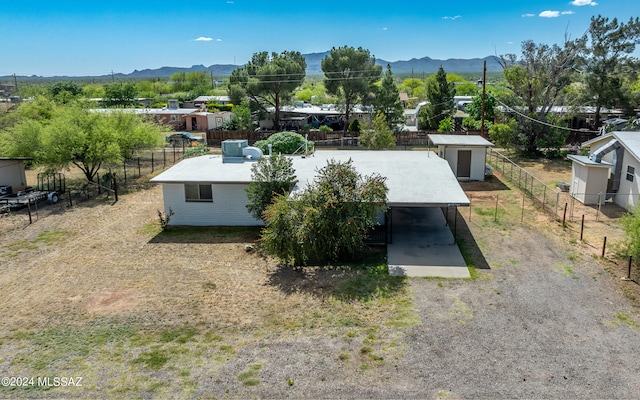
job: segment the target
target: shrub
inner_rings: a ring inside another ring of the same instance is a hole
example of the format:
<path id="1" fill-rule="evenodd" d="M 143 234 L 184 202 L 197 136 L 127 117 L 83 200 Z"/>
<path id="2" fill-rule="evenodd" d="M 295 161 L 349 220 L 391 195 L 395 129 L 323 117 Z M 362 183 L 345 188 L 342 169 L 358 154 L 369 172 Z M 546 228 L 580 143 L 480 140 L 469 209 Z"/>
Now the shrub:
<path id="1" fill-rule="evenodd" d="M 267 157 L 262 157 L 251 167 L 252 177 L 252 181 L 246 189 L 247 195 L 249 202 L 247 208 L 252 216 L 257 219 L 263 218 L 263 213 L 267 207 L 272 203 L 274 197 L 288 193 L 297 182 L 291 159 L 277 153 Z"/>
<path id="2" fill-rule="evenodd" d="M 359 145 L 366 148 L 376 150 L 392 147 L 396 145 L 396 140 L 393 131 L 389 128 L 384 115 L 382 112 L 378 112 L 373 122 L 373 129 L 366 130 L 359 135 Z"/>
<path id="3" fill-rule="evenodd" d="M 322 125 L 318 128 L 320 132 L 332 132 L 333 130 L 330 126 L 324 125 Z"/>
<path id="4" fill-rule="evenodd" d="M 275 197 L 274 203 L 268 206 L 264 214 L 266 225 L 262 232 L 261 243 L 265 252 L 295 266 L 341 260 L 352 260 L 361 255 L 365 239 L 368 233 L 375 224 L 377 212 L 386 208 L 387 187 L 384 178 L 379 175 L 361 176 L 352 165 L 352 161 L 338 162 L 332 160 L 323 168 L 318 171 L 318 175 L 310 187 L 292 201 L 284 196 Z"/>
<path id="5" fill-rule="evenodd" d="M 268 154 L 268 145 L 271 144 L 273 153 L 292 154 L 303 151 L 305 148 L 305 143 L 306 139 L 301 135 L 295 132 L 286 132 L 275 133 L 265 140 L 258 141 L 253 145 L 259 148 L 266 154 Z M 307 148 L 310 152 L 313 148 L 313 142 L 308 141 Z"/>
<path id="6" fill-rule="evenodd" d="M 360 121 L 357 119 L 356 119 L 350 123 L 348 127 L 348 131 L 351 132 L 360 132 L 361 130 Z"/>

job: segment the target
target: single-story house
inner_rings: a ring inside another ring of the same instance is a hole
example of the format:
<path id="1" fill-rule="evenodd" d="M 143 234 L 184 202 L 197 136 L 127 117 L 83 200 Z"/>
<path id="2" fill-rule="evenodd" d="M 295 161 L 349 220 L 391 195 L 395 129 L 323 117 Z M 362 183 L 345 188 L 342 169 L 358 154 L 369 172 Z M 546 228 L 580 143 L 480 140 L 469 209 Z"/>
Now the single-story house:
<path id="1" fill-rule="evenodd" d="M 199 96 L 193 100 L 194 107 L 198 107 L 202 105 L 206 105 L 207 103 L 211 103 L 223 105 L 229 104 L 231 103 L 230 98 L 229 96 Z"/>
<path id="2" fill-rule="evenodd" d="M 27 182 L 24 162 L 31 159 L 27 158 L 14 158 L 0 157 L 0 187 L 5 187 L 2 191 L 3 193 L 7 192 L 7 187 L 11 187 L 11 191 L 15 192 L 22 189 L 27 186 Z"/>
<path id="3" fill-rule="evenodd" d="M 226 124 L 230 123 L 233 116 L 233 112 L 226 111 L 214 112 L 214 113 L 203 111 L 199 111 L 190 114 L 185 117 L 185 123 L 186 125 L 185 130 L 190 131 L 203 131 L 213 129 L 222 129 Z"/>
<path id="4" fill-rule="evenodd" d="M 223 147 L 223 155 L 209 155 L 186 159 L 155 177 L 150 182 L 162 184 L 165 213 L 173 212 L 170 225 L 223 226 L 249 226 L 262 225 L 262 221 L 252 217 L 247 210 L 248 201 L 245 190 L 251 182 L 251 167 L 259 156 L 253 148 L 246 146 L 246 141 L 225 141 Z M 293 191 L 303 190 L 315 177 L 317 170 L 327 165 L 327 160 L 345 161 L 352 160 L 355 168 L 363 175 L 379 174 L 387 178 L 389 207 L 432 207 L 469 206 L 469 201 L 452 172 L 447 162 L 430 151 L 361 151 L 317 151 L 308 157 L 292 156 L 293 164 L 299 184 Z M 246 157 L 229 157 L 224 155 L 227 142 L 245 142 L 238 145 Z"/>
<path id="5" fill-rule="evenodd" d="M 616 204 L 628 210 L 639 203 L 640 195 L 640 185 L 638 173 L 640 172 L 640 132 L 612 132 L 582 143 L 583 147 L 589 147 L 589 156 L 570 155 L 567 157 L 573 161 L 570 191 L 573 197 L 585 204 L 597 204 L 606 200 L 611 200 Z"/>
<path id="6" fill-rule="evenodd" d="M 460 180 L 472 180 L 483 181 L 485 177 L 486 159 L 486 152 L 488 147 L 494 147 L 492 143 L 480 136 L 476 135 L 429 134 L 429 139 L 437 149 L 438 155 L 449 163 L 451 169 L 456 177 Z"/>

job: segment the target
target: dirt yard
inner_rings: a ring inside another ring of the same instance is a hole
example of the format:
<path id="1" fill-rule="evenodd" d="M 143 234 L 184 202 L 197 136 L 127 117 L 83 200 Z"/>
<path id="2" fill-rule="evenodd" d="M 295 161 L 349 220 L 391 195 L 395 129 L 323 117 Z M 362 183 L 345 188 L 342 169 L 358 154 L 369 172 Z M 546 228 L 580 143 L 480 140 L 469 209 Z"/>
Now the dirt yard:
<path id="1" fill-rule="evenodd" d="M 626 274 L 626 262 L 597 256 L 596 245 L 578 241 L 575 234 L 528 203 L 521 219 L 521 194 L 497 177 L 495 181 L 468 189 L 474 200 L 471 209 L 460 208 L 456 226 L 461 248 L 473 272 L 471 280 L 388 278 L 381 253 L 362 265 L 298 270 L 280 266 L 244 246 L 253 245 L 258 233 L 255 229 L 191 229 L 160 232 L 157 213 L 162 206 L 159 186 L 126 195 L 116 204 L 101 202 L 70 207 L 60 204 L 43 212 L 39 220 L 29 226 L 24 213 L 0 218 L 0 310 L 0 377 L 36 377 L 36 381 L 17 387 L 17 378 L 0 386 L 0 397 L 49 398 L 151 398 L 487 398 L 640 398 L 640 366 L 635 358 L 639 348 L 638 284 L 619 279 Z M 81 386 L 36 384 L 39 377 L 82 377 Z M 498 214 L 494 213 L 496 193 L 500 198 Z"/>

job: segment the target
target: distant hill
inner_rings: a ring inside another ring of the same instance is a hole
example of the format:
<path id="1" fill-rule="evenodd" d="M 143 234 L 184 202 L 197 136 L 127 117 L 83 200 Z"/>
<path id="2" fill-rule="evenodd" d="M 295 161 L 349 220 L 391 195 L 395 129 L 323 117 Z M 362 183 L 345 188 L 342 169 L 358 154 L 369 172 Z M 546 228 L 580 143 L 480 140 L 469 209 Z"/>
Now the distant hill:
<path id="1" fill-rule="evenodd" d="M 414 58 L 407 61 L 398 61 L 392 62 L 378 58 L 375 63 L 384 67 L 389 64 L 394 74 L 411 73 L 435 73 L 441 65 L 447 72 L 463 73 L 476 72 L 482 72 L 484 59 L 487 61 L 487 72 L 499 72 L 503 70 L 494 56 L 484 58 L 462 59 L 452 59 L 442 60 L 425 57 L 418 59 Z M 177 72 L 208 71 L 215 77 L 226 77 L 239 66 L 230 64 L 215 64 L 208 67 L 201 65 L 194 65 L 190 67 L 172 67 L 166 66 L 154 69 L 135 70 L 128 74 L 119 73 L 113 75 L 73 77 L 63 76 L 50 77 L 32 76 L 17 76 L 21 80 L 40 80 L 73 79 L 79 80 L 88 79 L 110 79 L 115 78 L 120 79 L 167 78 Z M 328 55 L 328 52 L 304 54 L 307 64 L 307 75 L 315 75 L 322 74 L 321 63 L 322 59 Z M 6 80 L 13 79 L 13 76 L 5 76 L 0 78 Z"/>

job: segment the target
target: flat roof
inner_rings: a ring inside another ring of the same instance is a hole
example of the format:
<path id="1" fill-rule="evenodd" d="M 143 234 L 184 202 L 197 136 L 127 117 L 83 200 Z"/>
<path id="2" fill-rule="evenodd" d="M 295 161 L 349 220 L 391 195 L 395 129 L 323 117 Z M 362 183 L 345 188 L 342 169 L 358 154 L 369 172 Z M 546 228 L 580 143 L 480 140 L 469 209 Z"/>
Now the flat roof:
<path id="1" fill-rule="evenodd" d="M 293 164 L 299 182 L 293 192 L 304 190 L 314 180 L 317 170 L 327 165 L 327 160 L 346 161 L 351 159 L 358 172 L 363 175 L 379 174 L 387 178 L 388 194 L 388 205 L 393 206 L 445 206 L 452 205 L 469 206 L 469 200 L 454 175 L 447 161 L 438 157 L 433 151 L 369 151 L 365 150 L 333 151 L 319 150 L 309 157 L 292 156 Z M 251 167 L 254 163 L 250 161 L 239 163 L 223 163 L 221 155 L 208 155 L 184 160 L 150 180 L 155 183 L 251 183 Z"/>
<path id="2" fill-rule="evenodd" d="M 585 166 L 602 167 L 611 168 L 612 164 L 605 162 L 601 162 L 599 163 L 594 161 L 589 158 L 589 156 L 578 155 L 573 155 L 571 154 L 566 157 L 576 162 L 581 165 Z"/>
<path id="3" fill-rule="evenodd" d="M 429 134 L 428 136 L 435 146 L 444 145 L 473 146 L 488 147 L 494 147 L 493 143 L 478 135 L 460 135 L 438 134 Z"/>

